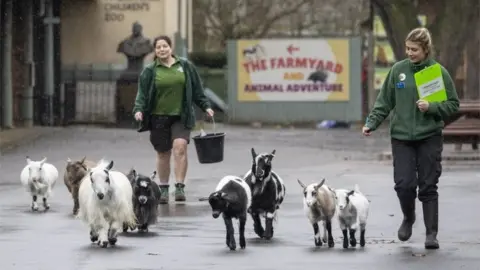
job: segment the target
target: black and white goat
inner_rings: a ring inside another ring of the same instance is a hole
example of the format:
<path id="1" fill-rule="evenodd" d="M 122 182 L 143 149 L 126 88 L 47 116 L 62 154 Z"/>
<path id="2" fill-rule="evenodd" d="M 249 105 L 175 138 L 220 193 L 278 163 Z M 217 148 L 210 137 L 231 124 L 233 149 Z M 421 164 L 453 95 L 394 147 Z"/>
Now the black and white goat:
<path id="1" fill-rule="evenodd" d="M 148 232 L 148 226 L 156 223 L 157 219 L 157 210 L 160 197 L 160 190 L 158 185 L 154 180 L 156 174 L 155 170 L 150 177 L 148 177 L 142 174 L 138 173 L 133 169 L 131 169 L 127 176 L 132 184 L 133 192 L 133 206 L 135 214 L 137 221 L 137 227 L 139 232 Z M 128 227 L 124 225 L 124 233 Z M 132 230 L 135 228 L 131 228 Z"/>
<path id="2" fill-rule="evenodd" d="M 252 168 L 245 174 L 244 179 L 252 191 L 252 205 L 249 211 L 252 217 L 254 224 L 254 231 L 260 238 L 271 239 L 273 236 L 273 220 L 276 216 L 278 210 L 284 199 L 286 190 L 283 180 L 272 170 L 272 160 L 274 157 L 276 150 L 274 150 L 270 153 L 263 153 L 257 154 L 252 147 L 251 152 L 253 161 Z M 260 215 L 265 216 L 265 230 L 263 227 L 260 219 Z"/>
<path id="3" fill-rule="evenodd" d="M 240 248 L 243 249 L 246 247 L 245 232 L 245 226 L 247 218 L 247 210 L 251 204 L 251 191 L 249 186 L 244 181 L 244 180 L 237 176 L 228 175 L 222 178 L 218 184 L 215 190 L 208 198 L 209 203 L 212 209 L 212 215 L 216 220 L 222 213 L 226 228 L 226 245 L 232 250 L 236 250 L 236 242 L 234 236 L 234 230 L 232 220 L 233 217 L 239 220 L 239 240 Z"/>

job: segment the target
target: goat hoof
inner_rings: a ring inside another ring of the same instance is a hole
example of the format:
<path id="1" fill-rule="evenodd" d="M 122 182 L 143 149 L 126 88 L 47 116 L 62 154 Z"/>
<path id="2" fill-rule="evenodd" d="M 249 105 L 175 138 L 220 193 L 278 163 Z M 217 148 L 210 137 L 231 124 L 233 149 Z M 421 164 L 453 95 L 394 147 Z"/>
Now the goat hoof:
<path id="1" fill-rule="evenodd" d="M 329 248 L 333 248 L 335 244 L 333 240 L 334 239 L 332 239 L 328 241 L 328 246 Z"/>
<path id="2" fill-rule="evenodd" d="M 92 243 L 95 242 L 99 241 L 98 240 L 98 236 L 90 236 L 90 239 Z"/>
<path id="3" fill-rule="evenodd" d="M 350 240 L 350 244 L 352 247 L 356 247 L 357 242 L 355 238 L 351 238 Z"/>
<path id="4" fill-rule="evenodd" d="M 228 245 L 229 249 L 233 251 L 234 250 L 236 250 L 236 243 L 231 243 Z"/>
<path id="5" fill-rule="evenodd" d="M 34 212 L 39 210 L 38 206 L 32 206 L 31 208 L 33 212 L 34 210 Z"/>
<path id="6" fill-rule="evenodd" d="M 116 244 L 117 240 L 117 238 L 109 238 L 108 241 L 110 245 L 114 246 Z"/>
<path id="7" fill-rule="evenodd" d="M 241 239 L 240 242 L 240 247 L 241 249 L 245 249 L 246 247 L 246 243 L 245 239 Z"/>
<path id="8" fill-rule="evenodd" d="M 254 232 L 261 238 L 265 237 L 264 236 L 265 231 L 264 230 L 261 226 L 261 225 L 257 226 L 254 226 Z"/>
<path id="9" fill-rule="evenodd" d="M 108 241 L 102 241 L 101 243 L 101 247 L 104 248 L 106 248 L 108 245 Z"/>
<path id="10" fill-rule="evenodd" d="M 123 227 L 123 232 L 127 232 L 129 228 L 129 226 L 124 224 Z"/>
<path id="11" fill-rule="evenodd" d="M 48 206 L 44 206 L 44 208 L 45 210 L 49 210 L 50 208 L 50 206 L 46 205 Z"/>
<path id="12" fill-rule="evenodd" d="M 360 239 L 360 246 L 363 247 L 365 246 L 365 239 Z"/>
<path id="13" fill-rule="evenodd" d="M 315 239 L 315 246 L 317 246 L 318 247 L 323 245 L 321 239 Z"/>
<path id="14" fill-rule="evenodd" d="M 344 239 L 343 242 L 343 248 L 346 249 L 348 248 L 348 239 Z"/>

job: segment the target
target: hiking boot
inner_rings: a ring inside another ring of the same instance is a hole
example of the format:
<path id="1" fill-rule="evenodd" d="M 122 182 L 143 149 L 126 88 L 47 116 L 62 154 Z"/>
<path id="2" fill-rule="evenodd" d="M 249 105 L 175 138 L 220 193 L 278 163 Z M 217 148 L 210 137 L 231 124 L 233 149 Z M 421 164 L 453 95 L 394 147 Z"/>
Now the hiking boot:
<path id="1" fill-rule="evenodd" d="M 159 204 L 168 204 L 169 200 L 169 185 L 161 185 L 159 186 L 160 190 L 160 195 Z"/>
<path id="2" fill-rule="evenodd" d="M 411 238 L 412 232 L 412 227 L 415 221 L 415 201 L 414 199 L 412 200 L 400 200 L 400 203 L 404 218 L 398 230 L 398 239 L 401 241 L 406 241 Z"/>
<path id="3" fill-rule="evenodd" d="M 423 209 L 424 221 L 426 229 L 426 233 L 425 248 L 428 249 L 439 249 L 439 244 L 437 239 L 438 225 L 438 200 L 433 200 L 435 201 L 431 201 L 423 203 Z"/>
<path id="4" fill-rule="evenodd" d="M 175 186 L 175 201 L 185 201 L 186 199 L 185 192 L 184 190 L 185 184 L 180 183 L 176 183 Z"/>

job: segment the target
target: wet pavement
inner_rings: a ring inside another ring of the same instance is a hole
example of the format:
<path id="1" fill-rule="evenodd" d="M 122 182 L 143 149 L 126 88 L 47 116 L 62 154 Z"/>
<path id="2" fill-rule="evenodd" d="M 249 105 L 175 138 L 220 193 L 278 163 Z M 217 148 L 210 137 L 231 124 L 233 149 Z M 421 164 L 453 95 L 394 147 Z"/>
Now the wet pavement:
<path id="1" fill-rule="evenodd" d="M 345 130 L 320 131 L 304 130 L 261 130 L 227 127 L 222 129 L 227 132 L 224 163 L 202 165 L 198 163 L 193 143 L 189 148 L 189 169 L 187 187 L 187 202 L 160 206 L 158 223 L 150 229 L 150 233 L 141 236 L 136 233 L 121 234 L 115 248 L 102 249 L 90 243 L 87 226 L 71 216 L 72 202 L 62 179 L 58 180 L 51 203 L 51 210 L 46 213 L 31 213 L 29 197 L 19 185 L 19 173 L 25 163 L 26 154 L 36 160 L 44 156 L 59 169 L 62 178 L 67 157 L 77 159 L 85 155 L 94 160 L 104 157 L 115 160 L 115 169 L 126 172 L 133 166 L 143 173 L 150 173 L 154 168 L 154 154 L 149 144 L 147 133 L 139 134 L 131 130 L 103 129 L 88 129 L 77 127 L 63 130 L 0 156 L 0 269 L 50 270 L 55 269 L 89 270 L 124 269 L 182 269 L 187 270 L 202 269 L 290 269 L 294 270 L 310 268 L 341 269 L 438 269 L 480 269 L 480 218 L 476 209 L 480 191 L 480 170 L 448 170 L 442 175 L 440 187 L 440 250 L 427 252 L 423 249 L 424 229 L 420 202 L 413 237 L 407 243 L 399 243 L 395 235 L 401 219 L 400 210 L 392 186 L 391 165 L 374 161 L 373 154 L 388 147 L 388 137 L 362 138 L 358 132 Z M 197 200 L 213 191 L 220 178 L 226 174 L 243 175 L 251 164 L 250 149 L 253 145 L 258 152 L 276 150 L 273 168 L 284 178 L 287 190 L 286 199 L 280 211 L 273 240 L 269 243 L 256 238 L 251 219 L 247 221 L 246 233 L 247 249 L 232 252 L 225 246 L 225 229 L 222 219 L 212 219 L 208 204 Z M 341 233 L 336 222 L 332 223 L 336 246 L 332 249 L 325 247 L 315 248 L 312 229 L 303 213 L 301 188 L 296 181 L 297 177 L 307 184 L 322 178 L 327 177 L 327 183 L 333 187 L 353 187 L 356 182 L 372 202 L 366 233 L 367 247 L 345 250 L 341 246 Z"/>

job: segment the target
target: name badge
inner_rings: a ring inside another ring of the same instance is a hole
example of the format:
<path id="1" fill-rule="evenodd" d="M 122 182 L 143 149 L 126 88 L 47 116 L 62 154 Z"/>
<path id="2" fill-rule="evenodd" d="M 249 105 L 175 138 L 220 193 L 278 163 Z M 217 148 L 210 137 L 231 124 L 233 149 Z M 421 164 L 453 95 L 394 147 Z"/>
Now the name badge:
<path id="1" fill-rule="evenodd" d="M 403 82 L 398 82 L 397 84 L 396 82 L 396 87 L 400 89 L 406 88 L 405 87 L 405 83 Z"/>

